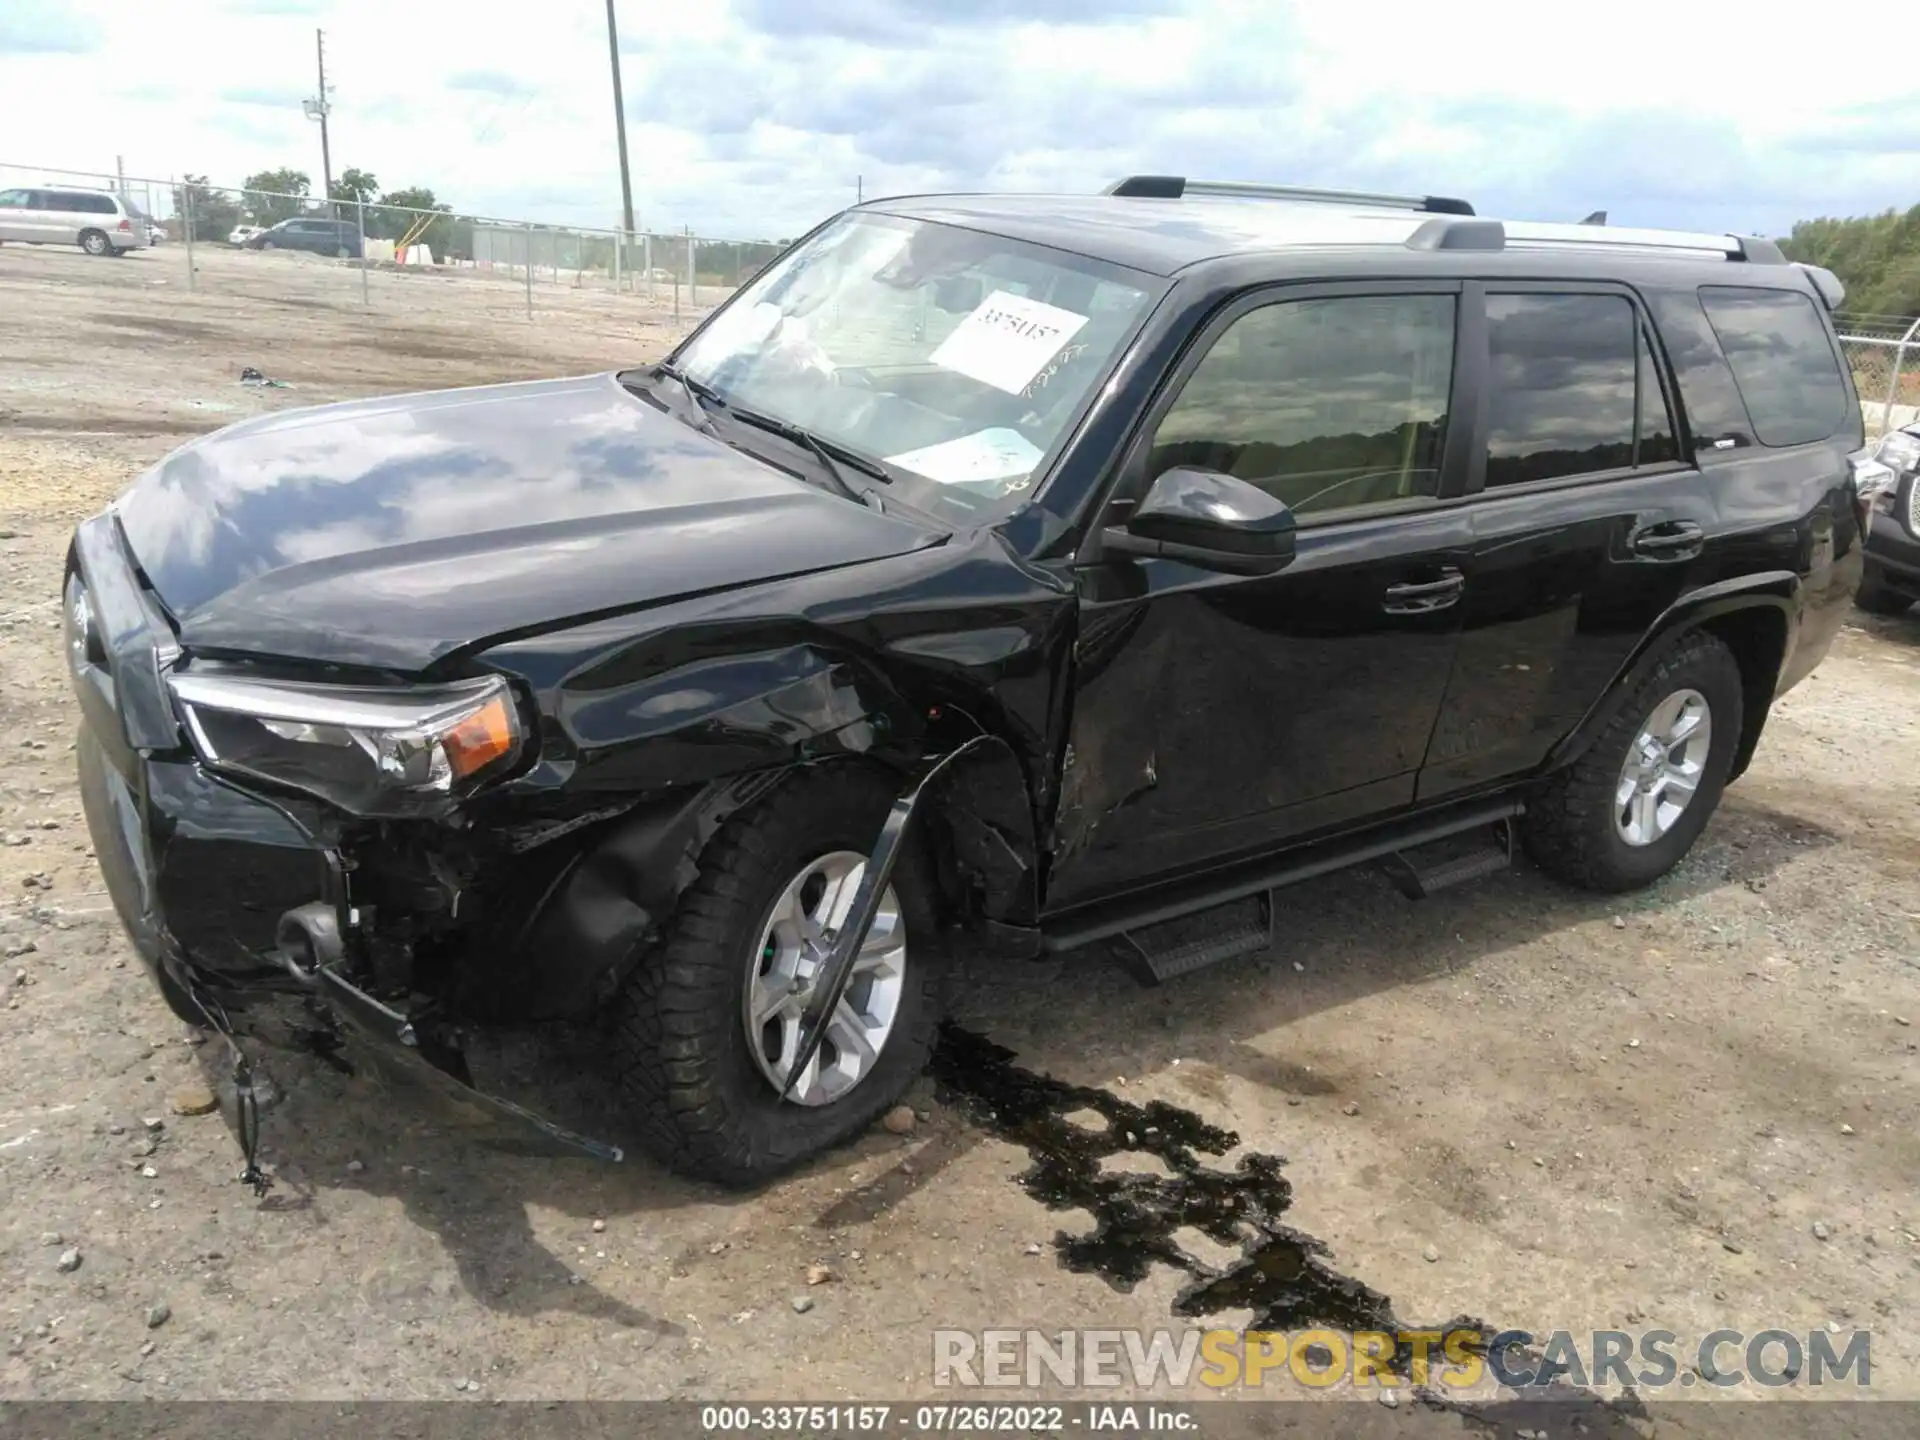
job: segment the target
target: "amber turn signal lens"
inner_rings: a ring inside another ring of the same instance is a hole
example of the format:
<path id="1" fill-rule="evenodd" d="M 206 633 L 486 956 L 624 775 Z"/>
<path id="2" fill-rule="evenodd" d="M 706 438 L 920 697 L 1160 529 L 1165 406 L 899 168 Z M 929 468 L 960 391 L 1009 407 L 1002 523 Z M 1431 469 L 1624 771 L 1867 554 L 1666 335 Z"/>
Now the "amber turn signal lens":
<path id="1" fill-rule="evenodd" d="M 496 695 L 471 714 L 463 718 L 441 737 L 441 742 L 454 777 L 460 780 L 511 754 L 515 747 L 516 727 L 505 697 Z"/>

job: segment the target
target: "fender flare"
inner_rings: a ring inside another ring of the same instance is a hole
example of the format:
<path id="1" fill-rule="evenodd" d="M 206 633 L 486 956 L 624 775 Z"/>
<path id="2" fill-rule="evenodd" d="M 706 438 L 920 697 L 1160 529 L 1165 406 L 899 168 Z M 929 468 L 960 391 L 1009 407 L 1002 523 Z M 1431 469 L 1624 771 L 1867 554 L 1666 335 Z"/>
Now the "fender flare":
<path id="1" fill-rule="evenodd" d="M 1749 764 L 1777 688 L 1778 676 L 1793 650 L 1799 627 L 1801 576 L 1791 571 L 1767 571 L 1716 582 L 1691 590 L 1674 602 L 1655 620 L 1582 718 L 1548 756 L 1545 769 L 1558 769 L 1582 755 L 1613 717 L 1622 698 L 1655 655 L 1682 633 L 1701 628 L 1713 629 L 1714 623 L 1745 612 L 1763 612 L 1778 616 L 1781 624 L 1781 641 L 1764 688 L 1748 687 L 1740 743 L 1729 778 L 1736 778 Z"/>

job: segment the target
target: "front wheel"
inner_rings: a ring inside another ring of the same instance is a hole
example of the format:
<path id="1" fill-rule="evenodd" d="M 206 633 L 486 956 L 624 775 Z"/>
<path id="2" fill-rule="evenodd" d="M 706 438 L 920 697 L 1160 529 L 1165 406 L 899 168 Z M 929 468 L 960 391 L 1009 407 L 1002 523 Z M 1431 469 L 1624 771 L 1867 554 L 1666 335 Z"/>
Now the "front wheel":
<path id="1" fill-rule="evenodd" d="M 619 1090 L 649 1152 L 682 1173 L 731 1185 L 758 1184 L 863 1131 L 905 1091 L 930 1058 L 940 1015 L 945 959 L 938 932 L 932 875 L 917 849 L 903 854 L 818 1055 L 785 1100 L 779 1092 L 798 1046 L 800 1015 L 838 927 L 846 918 L 869 851 L 888 813 L 893 789 L 879 772 L 839 767 L 799 773 L 723 827 L 701 857 L 699 879 L 686 891 L 658 943 L 641 959 L 617 1003 L 614 1049 Z"/>
<path id="2" fill-rule="evenodd" d="M 1912 595 L 1896 589 L 1887 582 L 1884 572 L 1876 565 L 1869 564 L 1866 568 L 1855 596 L 1855 604 L 1859 609 L 1875 615 L 1891 616 L 1903 614 L 1913 603 Z"/>
<path id="3" fill-rule="evenodd" d="M 1529 857 L 1554 877 L 1586 889 L 1613 893 L 1642 887 L 1664 876 L 1687 854 L 1716 808 L 1741 737 L 1743 687 L 1737 662 L 1723 642 L 1697 630 L 1672 645 L 1632 680 L 1601 733 L 1573 765 L 1550 778 L 1529 804 L 1520 826 Z"/>

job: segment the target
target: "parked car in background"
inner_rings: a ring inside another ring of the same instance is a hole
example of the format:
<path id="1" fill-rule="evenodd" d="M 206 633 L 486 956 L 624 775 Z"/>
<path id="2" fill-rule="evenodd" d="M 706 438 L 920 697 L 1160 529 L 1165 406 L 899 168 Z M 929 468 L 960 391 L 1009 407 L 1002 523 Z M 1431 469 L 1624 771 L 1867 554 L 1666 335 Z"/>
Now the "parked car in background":
<path id="1" fill-rule="evenodd" d="M 148 218 L 121 197 L 109 192 L 46 187 L 0 190 L 0 242 L 52 245 L 75 245 L 94 256 L 122 255 L 130 250 L 148 247 L 152 242 Z"/>
<path id="2" fill-rule="evenodd" d="M 236 226 L 227 237 L 227 243 L 234 247 L 242 247 L 255 236 L 262 233 L 262 227 L 249 224 L 242 224 Z"/>
<path id="3" fill-rule="evenodd" d="M 358 258 L 362 253 L 360 236 L 354 223 L 322 217 L 304 216 L 287 219 L 244 240 L 244 248 L 259 250 L 295 250 L 343 258 Z"/>
<path id="4" fill-rule="evenodd" d="M 156 221 L 151 220 L 147 222 L 149 241 L 151 245 L 158 245 L 167 241 L 171 238 L 165 226 Z"/>
<path id="5" fill-rule="evenodd" d="M 1920 423 L 1887 434 L 1875 445 L 1874 456 L 1891 474 L 1893 483 L 1876 498 L 1873 517 L 1867 541 L 1865 571 L 1855 602 L 1860 608 L 1875 614 L 1891 615 L 1903 613 L 1920 598 Z"/>
<path id="6" fill-rule="evenodd" d="M 924 1069 L 959 960 L 1036 958 L 1123 936 L 1156 982 L 1286 940 L 1277 889 L 1347 865 L 1378 864 L 1412 897 L 1495 872 L 1522 849 L 1549 875 L 1600 893 L 1646 887 L 1683 860 L 1761 742 L 1772 703 L 1817 666 L 1851 608 L 1869 510 L 1890 476 L 1864 453 L 1861 410 L 1830 321 L 1842 287 L 1762 239 L 1480 219 L 1464 201 L 1137 178 L 1105 196 L 916 196 L 855 207 L 798 242 L 660 363 L 594 376 L 369 400 L 254 418 L 164 458 L 75 535 L 64 582 L 83 802 L 105 885 L 165 999 L 185 1021 L 328 1047 L 349 1037 L 520 1126 L 528 1113 L 475 1091 L 460 1047 L 475 1026 L 545 1017 L 604 1023 L 610 1085 L 648 1149 L 684 1172 L 736 1184 L 765 1179 L 868 1127 Z M 533 1120 L 534 1128 L 603 1156 L 618 1152 Z"/>

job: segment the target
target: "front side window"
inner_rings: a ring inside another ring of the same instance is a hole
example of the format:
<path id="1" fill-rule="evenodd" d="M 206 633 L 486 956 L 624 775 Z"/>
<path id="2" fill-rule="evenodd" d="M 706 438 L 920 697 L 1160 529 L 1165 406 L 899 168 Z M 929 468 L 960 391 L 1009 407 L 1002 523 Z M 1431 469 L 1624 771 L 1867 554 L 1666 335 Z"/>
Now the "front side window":
<path id="1" fill-rule="evenodd" d="M 1214 470 L 1254 483 L 1303 516 L 1438 495 L 1452 381 L 1456 302 L 1452 295 L 1344 296 L 1281 302 L 1250 311 L 1230 325 L 1201 360 L 1155 431 L 1149 456 L 1149 479 L 1177 465 Z"/>
<path id="2" fill-rule="evenodd" d="M 1843 426 L 1849 407 L 1847 392 L 1825 330 L 1809 296 L 1795 291 L 1711 286 L 1700 289 L 1701 303 L 1725 353 L 1761 444 L 1772 447 L 1805 444 L 1827 439 Z"/>
<path id="3" fill-rule="evenodd" d="M 0 209 L 19 209 L 28 208 L 30 201 L 30 194 L 23 189 L 0 191 Z"/>
<path id="4" fill-rule="evenodd" d="M 885 466 L 908 503 L 955 523 L 991 522 L 1016 510 L 1079 407 L 1137 329 L 1162 281 L 1083 257 L 971 229 L 858 212 L 835 221 L 762 272 L 673 357 L 685 375 L 734 408 L 794 425 Z"/>

